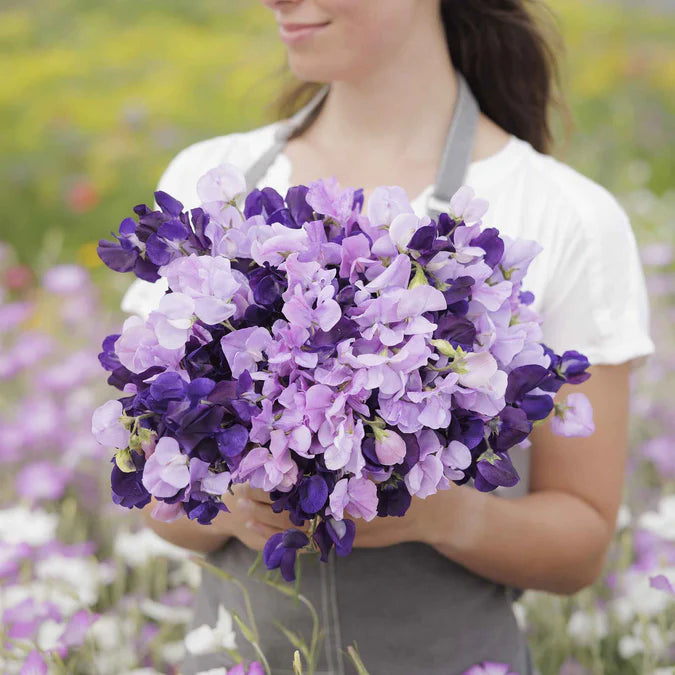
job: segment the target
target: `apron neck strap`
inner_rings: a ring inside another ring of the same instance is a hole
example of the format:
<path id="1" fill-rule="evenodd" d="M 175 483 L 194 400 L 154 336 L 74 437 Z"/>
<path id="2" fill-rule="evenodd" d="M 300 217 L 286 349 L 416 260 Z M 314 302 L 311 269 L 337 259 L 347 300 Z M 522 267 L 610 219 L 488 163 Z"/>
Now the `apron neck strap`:
<path id="1" fill-rule="evenodd" d="M 440 213 L 448 211 L 451 197 L 462 185 L 470 163 L 477 125 L 480 112 L 478 104 L 463 75 L 455 68 L 455 74 L 458 87 L 457 97 L 433 190 L 426 203 L 426 211 L 430 217 L 437 218 Z M 272 144 L 265 153 L 254 162 L 245 174 L 248 190 L 254 189 L 276 157 L 280 153 L 291 136 L 303 127 L 324 100 L 330 88 L 329 85 L 324 85 L 307 104 L 277 127 Z"/>

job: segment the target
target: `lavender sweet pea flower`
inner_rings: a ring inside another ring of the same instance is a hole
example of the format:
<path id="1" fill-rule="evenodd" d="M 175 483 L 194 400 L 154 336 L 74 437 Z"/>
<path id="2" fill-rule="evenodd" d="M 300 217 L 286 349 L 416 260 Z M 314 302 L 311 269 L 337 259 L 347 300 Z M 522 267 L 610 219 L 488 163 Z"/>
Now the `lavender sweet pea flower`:
<path id="1" fill-rule="evenodd" d="M 246 181 L 241 171 L 235 165 L 228 163 L 224 163 L 215 167 L 199 178 L 197 182 L 197 191 L 202 203 L 217 202 L 230 202 L 246 191 Z"/>
<path id="2" fill-rule="evenodd" d="M 306 200 L 316 213 L 325 215 L 334 219 L 340 224 L 348 224 L 353 216 L 355 191 L 351 188 L 341 189 L 336 178 L 332 177 L 327 179 L 316 181 L 309 184 Z"/>
<path id="3" fill-rule="evenodd" d="M 262 489 L 268 492 L 275 490 L 286 492 L 293 488 L 296 483 L 299 471 L 296 463 L 292 458 L 287 447 L 276 445 L 270 450 L 260 447 L 251 449 L 240 462 L 236 470 L 232 472 L 233 482 L 243 482 L 248 480 L 252 487 Z"/>
<path id="4" fill-rule="evenodd" d="M 335 485 L 329 499 L 329 505 L 326 509 L 326 514 L 339 520 L 343 520 L 345 511 L 354 518 L 363 518 L 367 521 L 372 520 L 377 514 L 378 497 L 376 485 L 370 480 L 358 477 L 340 479 Z"/>
<path id="5" fill-rule="evenodd" d="M 274 340 L 267 329 L 260 327 L 248 327 L 227 334 L 221 338 L 220 345 L 231 369 L 233 378 L 237 378 L 246 370 L 252 373 L 257 371 L 257 364 L 265 358 L 263 353 L 269 348 Z"/>
<path id="6" fill-rule="evenodd" d="M 368 200 L 367 212 L 370 223 L 389 226 L 398 215 L 406 213 L 412 214 L 413 210 L 405 190 L 398 186 L 378 186 L 372 192 Z"/>
<path id="7" fill-rule="evenodd" d="M 551 428 L 554 434 L 567 437 L 581 437 L 590 436 L 595 430 L 593 419 L 593 411 L 590 402 L 584 393 L 577 392 L 568 395 L 566 401 L 562 404 L 556 404 L 556 414 L 551 420 Z"/>
<path id="8" fill-rule="evenodd" d="M 337 425 L 337 432 L 332 439 L 332 443 L 324 450 L 324 461 L 327 468 L 332 471 L 343 469 L 355 475 L 359 475 L 366 463 L 361 452 L 361 445 L 365 435 L 363 423 L 360 419 L 354 424 L 353 412 L 349 411 L 346 417 Z"/>
<path id="9" fill-rule="evenodd" d="M 423 442 L 420 441 L 420 460 L 412 466 L 410 470 L 405 476 L 404 480 L 409 492 L 412 496 L 417 496 L 423 499 L 437 492 L 439 484 L 443 476 L 443 465 L 437 453 L 430 452 L 430 448 L 425 448 Z M 422 431 L 422 439 L 428 434 L 432 434 L 435 438 L 435 433 L 430 430 Z"/>
<path id="10" fill-rule="evenodd" d="M 251 257 L 260 267 L 267 263 L 273 266 L 279 266 L 291 253 L 301 253 L 307 251 L 310 245 L 307 230 L 283 226 L 279 223 L 273 223 L 264 230 L 259 228 L 253 232 L 256 238 L 251 242 Z"/>
<path id="11" fill-rule="evenodd" d="M 380 463 L 386 466 L 397 464 L 403 460 L 406 454 L 406 444 L 402 437 L 394 431 L 388 429 L 382 430 L 374 426 L 373 430 L 375 437 L 375 452 Z"/>
<path id="12" fill-rule="evenodd" d="M 342 312 L 340 306 L 333 298 L 334 292 L 333 286 L 327 286 L 321 290 L 316 300 L 316 308 L 309 303 L 299 287 L 296 285 L 294 294 L 291 299 L 285 302 L 282 312 L 292 324 L 306 328 L 317 326 L 324 331 L 329 331 L 342 318 Z"/>
<path id="13" fill-rule="evenodd" d="M 160 346 L 171 350 L 180 349 L 188 339 L 195 309 L 195 304 L 192 298 L 182 293 L 169 293 L 162 298 L 156 312 L 152 312 L 152 318 L 156 337 Z"/>
<path id="14" fill-rule="evenodd" d="M 475 192 L 469 185 L 462 185 L 452 197 L 450 201 L 450 210 L 456 219 L 461 219 L 468 223 L 479 222 L 488 209 L 489 205 L 487 201 L 483 199 L 475 197 Z"/>
<path id="15" fill-rule="evenodd" d="M 123 407 L 121 402 L 116 400 L 110 400 L 97 408 L 92 415 L 92 423 L 91 430 L 98 443 L 104 446 L 120 449 L 124 449 L 128 447 L 130 438 L 130 431 L 122 424 L 121 419 L 124 415 Z"/>
<path id="16" fill-rule="evenodd" d="M 174 349 L 168 349 L 160 345 L 155 328 L 156 324 L 164 321 L 156 312 L 152 312 L 147 322 L 136 316 L 131 316 L 125 320 L 121 334 L 115 343 L 115 353 L 122 365 L 133 373 L 142 373 L 154 366 L 160 366 L 166 369 L 178 370 L 180 361 L 185 353 L 184 345 Z"/>
<path id="17" fill-rule="evenodd" d="M 449 442 L 449 445 L 441 451 L 441 461 L 444 467 L 444 475 L 451 480 L 462 480 L 465 475 L 465 470 L 471 465 L 472 459 L 471 452 L 468 447 L 459 441 L 454 440 Z"/>
<path id="18" fill-rule="evenodd" d="M 158 498 L 167 498 L 175 496 L 180 490 L 188 485 L 190 480 L 190 474 L 188 466 L 188 457 L 182 453 L 177 441 L 173 438 L 165 436 L 158 441 L 154 452 L 147 461 L 143 473 L 143 485 L 149 493 Z"/>
<path id="19" fill-rule="evenodd" d="M 167 279 L 170 289 L 176 293 L 182 293 L 194 300 L 194 313 L 208 325 L 214 325 L 227 319 L 235 313 L 236 307 L 232 302 L 232 297 L 240 287 L 240 282 L 234 277 L 230 262 L 227 258 L 191 255 L 174 260 L 159 269 L 159 274 Z"/>

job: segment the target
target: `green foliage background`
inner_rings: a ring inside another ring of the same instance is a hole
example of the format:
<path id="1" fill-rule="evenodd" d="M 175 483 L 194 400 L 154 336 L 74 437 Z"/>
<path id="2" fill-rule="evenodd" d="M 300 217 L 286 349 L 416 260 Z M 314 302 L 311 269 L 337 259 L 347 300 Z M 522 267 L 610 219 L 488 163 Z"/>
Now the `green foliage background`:
<path id="1" fill-rule="evenodd" d="M 254 127 L 270 119 L 269 105 L 276 93 L 284 58 L 269 11 L 253 0 L 112 0 L 101 4 L 83 0 L 6 0 L 0 17 L 0 201 L 3 206 L 0 237 L 16 246 L 23 261 L 32 264 L 45 241 L 55 257 L 96 265 L 93 242 L 109 233 L 137 202 L 147 201 L 163 168 L 178 150 L 199 139 Z M 567 47 L 565 86 L 577 123 L 570 146 L 554 153 L 617 193 L 644 186 L 659 198 L 672 186 L 675 159 L 667 144 L 674 137 L 675 89 L 675 16 L 600 1 L 554 0 L 548 4 L 557 14 Z"/>

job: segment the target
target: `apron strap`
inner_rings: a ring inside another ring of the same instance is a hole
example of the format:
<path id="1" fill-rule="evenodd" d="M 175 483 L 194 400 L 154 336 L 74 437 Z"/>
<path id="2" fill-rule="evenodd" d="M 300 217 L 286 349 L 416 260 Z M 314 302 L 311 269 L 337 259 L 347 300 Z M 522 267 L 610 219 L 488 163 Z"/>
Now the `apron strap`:
<path id="1" fill-rule="evenodd" d="M 459 71 L 455 70 L 458 86 L 457 98 L 433 191 L 427 200 L 426 211 L 431 218 L 437 218 L 440 213 L 449 211 L 451 198 L 462 185 L 471 161 L 472 152 L 480 111 L 478 104 L 464 77 Z"/>
<path id="2" fill-rule="evenodd" d="M 433 191 L 427 199 L 426 210 L 430 217 L 437 218 L 440 213 L 448 211 L 451 197 L 461 187 L 470 163 L 479 114 L 479 106 L 464 77 L 459 71 L 455 70 L 458 87 L 457 97 Z M 245 175 L 248 191 L 254 189 L 265 174 L 292 134 L 302 127 L 323 101 L 329 90 L 329 85 L 324 85 L 310 101 L 291 117 L 280 123 L 275 132 L 272 145 L 250 166 Z"/>
<path id="3" fill-rule="evenodd" d="M 290 136 L 304 125 L 308 119 L 319 106 L 324 99 L 329 90 L 329 85 L 324 85 L 309 102 L 289 118 L 280 123 L 275 131 L 272 145 L 249 167 L 245 174 L 246 183 L 248 192 L 253 190 L 264 176 L 278 154 L 282 152 L 285 145 Z"/>

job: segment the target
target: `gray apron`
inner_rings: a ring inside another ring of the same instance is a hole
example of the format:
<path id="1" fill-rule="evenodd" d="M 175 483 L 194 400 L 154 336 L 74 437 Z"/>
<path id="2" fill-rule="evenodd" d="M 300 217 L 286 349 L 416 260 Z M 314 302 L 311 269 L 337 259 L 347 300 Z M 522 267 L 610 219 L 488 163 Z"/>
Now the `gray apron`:
<path id="1" fill-rule="evenodd" d="M 300 591 L 315 605 L 325 635 L 316 675 L 345 675 L 357 672 L 345 650 L 354 643 L 371 675 L 460 675 L 472 665 L 485 660 L 507 663 L 520 675 L 534 674 L 526 641 L 515 619 L 511 604 L 518 591 L 479 577 L 423 543 L 413 542 L 382 548 L 354 548 L 350 555 L 339 559 L 332 550 L 327 563 L 321 563 L 315 555 L 302 555 Z M 247 585 L 259 630 L 261 646 L 274 675 L 292 675 L 293 648 L 275 624 L 275 620 L 309 640 L 312 624 L 307 608 L 246 575 L 258 554 L 233 537 L 220 550 L 207 555 L 207 561 L 227 571 Z M 434 189 L 426 206 L 431 217 L 448 210 L 450 198 L 461 185 L 470 162 L 479 108 L 463 76 L 457 71 L 458 95 Z M 219 604 L 245 618 L 246 611 L 241 592 L 232 584 L 204 570 L 189 630 L 204 624 L 215 625 Z M 306 106 L 279 127 L 273 144 L 246 172 L 249 190 L 256 186 L 290 137 L 315 115 L 329 88 L 325 85 Z M 181 671 L 182 675 L 195 675 L 201 670 L 234 665 L 226 653 L 203 655 L 186 655 Z M 244 637 L 237 631 L 237 648 L 249 661 L 257 658 Z M 525 474 L 521 490 L 501 496 L 515 496 L 527 489 Z"/>

